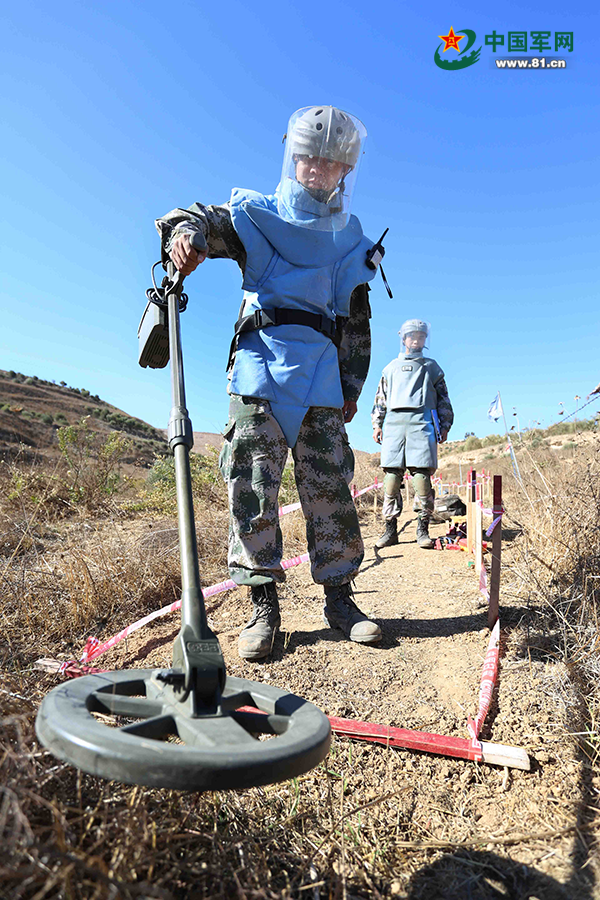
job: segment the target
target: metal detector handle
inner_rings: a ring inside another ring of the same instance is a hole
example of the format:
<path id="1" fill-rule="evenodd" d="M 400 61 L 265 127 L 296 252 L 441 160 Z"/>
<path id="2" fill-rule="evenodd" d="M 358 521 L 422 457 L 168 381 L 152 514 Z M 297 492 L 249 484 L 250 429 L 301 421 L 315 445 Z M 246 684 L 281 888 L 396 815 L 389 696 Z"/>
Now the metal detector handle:
<path id="1" fill-rule="evenodd" d="M 179 301 L 184 278 L 170 260 L 167 265 L 169 284 L 164 288 L 168 306 L 172 400 L 173 404 L 168 429 L 168 441 L 174 455 L 175 466 L 182 587 L 181 629 L 173 647 L 173 667 L 183 670 L 186 692 L 194 691 L 196 701 L 216 702 L 225 679 L 225 669 L 219 643 L 208 625 L 201 587 L 195 526 L 189 453 L 193 444 L 193 431 L 186 404 L 181 338 Z"/>
<path id="2" fill-rule="evenodd" d="M 198 252 L 203 253 L 207 251 L 207 245 L 206 240 L 203 234 L 199 232 L 194 232 L 189 235 L 190 239 L 190 246 Z"/>

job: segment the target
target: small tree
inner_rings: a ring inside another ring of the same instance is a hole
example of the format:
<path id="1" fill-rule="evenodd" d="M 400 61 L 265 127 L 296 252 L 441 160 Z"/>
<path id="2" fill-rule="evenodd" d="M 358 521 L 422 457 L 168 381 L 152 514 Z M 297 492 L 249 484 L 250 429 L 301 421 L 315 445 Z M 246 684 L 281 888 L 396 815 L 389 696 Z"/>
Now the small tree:
<path id="1" fill-rule="evenodd" d="M 114 494 L 121 482 L 120 465 L 124 456 L 131 448 L 131 441 L 119 432 L 111 432 L 108 436 L 104 437 L 90 430 L 87 423 L 88 417 L 84 417 L 78 424 L 64 426 L 58 430 L 59 449 L 68 467 L 65 483 L 73 502 L 82 502 L 89 510 L 103 505 L 107 498 Z"/>

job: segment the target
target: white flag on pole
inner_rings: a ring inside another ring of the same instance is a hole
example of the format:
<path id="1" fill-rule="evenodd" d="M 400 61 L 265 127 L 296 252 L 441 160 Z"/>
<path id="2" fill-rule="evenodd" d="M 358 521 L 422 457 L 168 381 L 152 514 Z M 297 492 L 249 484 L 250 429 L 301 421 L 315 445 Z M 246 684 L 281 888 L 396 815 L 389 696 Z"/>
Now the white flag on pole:
<path id="1" fill-rule="evenodd" d="M 488 412 L 488 417 L 494 421 L 498 421 L 503 415 L 503 410 L 500 396 L 499 391 L 496 396 L 490 405 Z"/>

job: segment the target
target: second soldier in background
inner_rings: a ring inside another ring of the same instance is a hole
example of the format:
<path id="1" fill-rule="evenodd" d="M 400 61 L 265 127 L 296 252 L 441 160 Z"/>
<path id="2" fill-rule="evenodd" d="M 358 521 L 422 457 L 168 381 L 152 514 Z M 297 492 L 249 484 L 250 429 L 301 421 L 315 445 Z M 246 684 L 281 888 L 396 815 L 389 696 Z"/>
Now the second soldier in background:
<path id="1" fill-rule="evenodd" d="M 402 486 L 404 474 L 407 468 L 412 476 L 418 511 L 417 542 L 424 549 L 433 548 L 433 542 L 429 535 L 429 523 L 435 500 L 430 480 L 437 467 L 437 443 L 446 441 L 454 416 L 442 370 L 435 360 L 424 355 L 429 346 L 430 324 L 419 319 L 409 319 L 400 328 L 401 350 L 400 355 L 385 367 L 377 391 L 372 412 L 373 439 L 381 445 L 381 465 L 385 471 L 383 511 L 385 529 L 375 546 L 381 548 L 398 543 L 397 520 L 402 511 Z"/>

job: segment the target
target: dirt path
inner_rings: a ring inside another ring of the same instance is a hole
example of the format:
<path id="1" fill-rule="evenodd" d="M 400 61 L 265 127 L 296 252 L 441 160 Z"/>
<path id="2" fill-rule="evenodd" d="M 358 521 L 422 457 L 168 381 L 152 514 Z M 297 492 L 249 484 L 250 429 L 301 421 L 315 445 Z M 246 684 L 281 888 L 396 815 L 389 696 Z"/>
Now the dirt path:
<path id="1" fill-rule="evenodd" d="M 404 827 L 395 829 L 395 839 L 410 839 L 413 845 L 390 893 L 399 897 L 464 897 L 595 898 L 595 854 L 585 836 L 599 793 L 585 764 L 565 737 L 566 730 L 576 730 L 576 700 L 569 701 L 564 668 L 537 649 L 535 609 L 524 610 L 505 590 L 501 594 L 502 651 L 499 683 L 482 738 L 523 747 L 532 755 L 532 771 L 528 773 L 335 739 L 329 765 L 344 773 L 349 801 L 357 806 L 390 791 L 406 791 Z M 209 621 L 219 636 L 229 674 L 272 683 L 310 699 L 330 714 L 467 738 L 466 719 L 476 714 L 482 665 L 489 638 L 485 610 L 477 588 L 476 577 L 464 552 L 423 550 L 416 545 L 414 514 L 404 513 L 399 545 L 375 553 L 373 545 L 382 528 L 373 518 L 362 528 L 367 553 L 355 586 L 357 604 L 380 623 L 385 638 L 377 648 L 352 644 L 322 624 L 322 590 L 312 582 L 307 564 L 289 571 L 286 586 L 281 590 L 282 628 L 270 657 L 259 663 L 244 662 L 236 656 L 237 635 L 249 615 L 250 604 L 243 591 L 230 592 L 208 601 Z M 167 666 L 178 625 L 176 618 L 151 625 L 101 659 L 104 666 Z M 471 879 L 471 893 L 451 892 L 448 884 L 463 869 Z M 513 892 L 485 888 L 491 865 L 500 884 L 521 886 Z M 424 845 L 438 841 L 451 842 L 445 851 Z M 444 534 L 445 526 L 435 526 L 433 536 Z"/>

